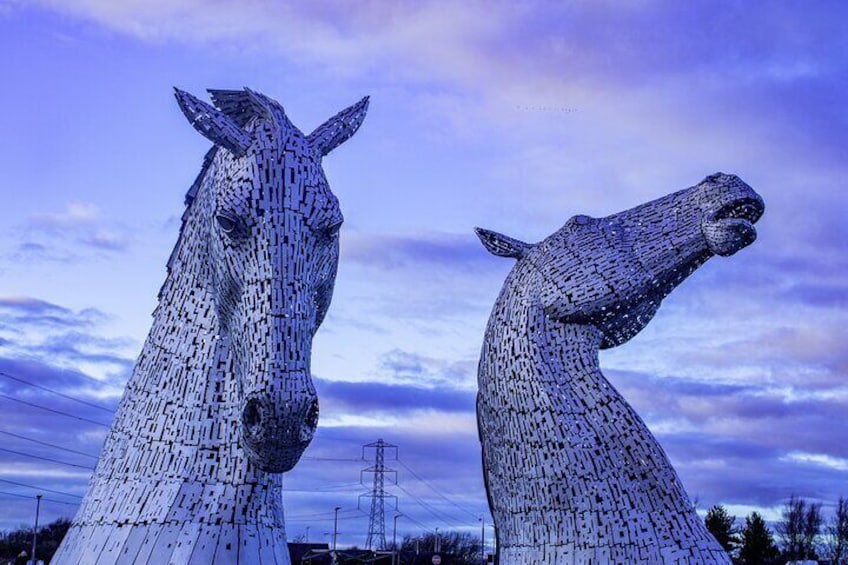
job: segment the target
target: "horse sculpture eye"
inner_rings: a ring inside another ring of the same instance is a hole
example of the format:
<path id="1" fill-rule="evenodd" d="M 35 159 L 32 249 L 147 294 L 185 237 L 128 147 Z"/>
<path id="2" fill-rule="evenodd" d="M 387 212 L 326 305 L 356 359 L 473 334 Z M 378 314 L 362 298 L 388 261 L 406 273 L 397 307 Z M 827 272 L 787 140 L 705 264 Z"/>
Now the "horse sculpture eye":
<path id="1" fill-rule="evenodd" d="M 335 237 L 338 233 L 342 225 L 343 221 L 339 221 L 323 229 L 322 232 L 325 237 L 329 239 Z"/>
<path id="2" fill-rule="evenodd" d="M 229 215 L 223 214 L 218 214 L 216 217 L 216 221 L 223 232 L 230 237 L 235 237 L 239 235 L 240 230 L 239 221 L 235 218 Z"/>

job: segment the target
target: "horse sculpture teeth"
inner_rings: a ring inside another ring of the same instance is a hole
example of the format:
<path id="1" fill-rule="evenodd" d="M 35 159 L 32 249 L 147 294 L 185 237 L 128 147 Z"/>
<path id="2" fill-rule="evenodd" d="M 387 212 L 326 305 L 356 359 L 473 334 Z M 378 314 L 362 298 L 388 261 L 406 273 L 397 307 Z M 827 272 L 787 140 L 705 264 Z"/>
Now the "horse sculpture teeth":
<path id="1" fill-rule="evenodd" d="M 533 245 L 486 230 L 476 230 L 484 245 L 492 254 L 517 260 L 495 304 L 486 331 L 479 364 L 478 420 L 487 493 L 494 520 L 500 565 L 559 564 L 730 565 L 730 559 L 703 526 L 666 456 L 641 419 L 601 373 L 598 362 L 598 349 L 620 345 L 634 336 L 649 322 L 664 297 L 714 254 L 729 255 L 751 243 L 756 236 L 753 226 L 763 212 L 762 198 L 736 176 L 717 173 L 693 187 L 603 219 L 576 216 L 545 240 Z"/>
<path id="2" fill-rule="evenodd" d="M 728 256 L 749 245 L 756 239 L 756 231 L 753 225 L 762 215 L 764 208 L 762 200 L 758 198 L 746 197 L 723 206 L 713 213 L 708 215 L 702 226 L 704 236 L 712 252 L 721 256 Z"/>
<path id="3" fill-rule="evenodd" d="M 211 91 L 216 108 L 178 89 L 176 99 L 191 124 L 215 144 L 189 192 L 179 239 L 170 258 L 151 330 L 135 366 L 82 505 L 52 562 L 70 564 L 254 563 L 290 565 L 282 509 L 280 473 L 293 468 L 312 439 L 318 419 L 318 404 L 310 373 L 311 342 L 330 304 L 338 259 L 338 230 L 343 220 L 339 206 L 324 177 L 320 159 L 354 134 L 366 115 L 367 98 L 334 116 L 307 136 L 291 124 L 280 105 L 255 91 Z"/>

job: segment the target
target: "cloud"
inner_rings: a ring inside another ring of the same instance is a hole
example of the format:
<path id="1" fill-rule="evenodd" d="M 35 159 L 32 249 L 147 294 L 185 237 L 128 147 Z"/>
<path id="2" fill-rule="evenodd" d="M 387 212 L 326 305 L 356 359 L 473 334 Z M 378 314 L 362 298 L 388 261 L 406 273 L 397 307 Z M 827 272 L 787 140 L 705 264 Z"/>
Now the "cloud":
<path id="1" fill-rule="evenodd" d="M 435 388 L 446 393 L 452 389 L 465 390 L 476 390 L 476 358 L 465 360 L 450 360 L 440 359 L 398 349 L 392 349 L 383 354 L 380 360 L 380 372 L 386 374 L 392 382 L 411 384 L 418 387 Z"/>
<path id="2" fill-rule="evenodd" d="M 102 219 L 99 209 L 92 203 L 72 202 L 61 211 L 33 214 L 28 217 L 24 226 L 16 236 L 19 242 L 13 254 L 15 260 L 73 262 L 80 260 L 83 256 L 85 249 L 93 249 L 106 252 L 117 252 L 126 250 L 132 240 L 126 227 Z"/>
<path id="3" fill-rule="evenodd" d="M 47 229 L 54 229 L 90 225 L 96 222 L 99 216 L 99 210 L 93 204 L 87 203 L 69 203 L 64 211 L 58 212 L 35 214 L 31 215 L 29 219 L 30 225 Z"/>
<path id="4" fill-rule="evenodd" d="M 133 364 L 131 355 L 135 353 L 136 344 L 132 339 L 100 336 L 100 327 L 111 319 L 108 315 L 94 308 L 85 308 L 77 311 L 49 302 L 31 297 L 0 297 L 0 359 L 27 359 L 38 360 L 49 359 L 52 366 L 66 369 L 81 368 L 103 380 L 117 379 L 122 383 L 128 376 Z"/>
<path id="5" fill-rule="evenodd" d="M 455 234 L 433 233 L 414 235 L 386 234 L 368 234 L 360 232 L 346 233 L 342 243 L 341 256 L 345 260 L 383 269 L 394 269 L 413 266 L 419 268 L 447 270 L 466 270 L 471 265 L 487 265 L 487 254 L 470 229 L 468 234 Z"/>
<path id="6" fill-rule="evenodd" d="M 93 307 L 76 311 L 39 299 L 23 296 L 16 297 L 0 297 L 0 313 L 4 317 L 0 320 L 0 324 L 7 325 L 11 323 L 44 326 L 87 328 L 108 320 L 109 316 Z"/>
<path id="7" fill-rule="evenodd" d="M 475 394 L 470 390 L 458 390 L 445 387 L 433 388 L 421 385 L 430 384 L 428 379 L 419 386 L 368 382 L 357 383 L 314 379 L 322 405 L 328 407 L 328 413 L 337 415 L 347 413 L 357 414 L 386 413 L 404 414 L 412 411 L 431 410 L 443 412 L 474 412 Z"/>
<path id="8" fill-rule="evenodd" d="M 40 491 L 45 497 L 43 511 L 48 521 L 59 516 L 72 516 L 85 490 L 112 418 L 121 386 L 97 380 L 79 371 L 59 368 L 37 360 L 8 358 L 0 352 L 0 409 L 3 413 L 0 434 L 3 449 L 0 453 L 0 490 L 31 496 Z M 19 526 L 12 517 L 26 514 L 14 506 L 25 502 L 31 509 L 31 504 L 23 499 L 8 501 L 0 527 L 6 529 Z M 35 490 L 20 485 L 34 485 Z"/>
<path id="9" fill-rule="evenodd" d="M 840 415 L 848 411 L 848 389 L 841 383 L 826 394 L 816 396 L 796 395 L 790 390 L 772 383 L 754 382 L 744 385 L 733 385 L 676 377 L 659 377 L 649 374 L 613 370 L 607 372 L 611 381 L 633 405 L 657 436 L 690 491 L 710 503 L 747 504 L 765 508 L 777 505 L 791 493 L 828 500 L 837 498 L 841 463 L 848 455 L 848 424 Z"/>
<path id="10" fill-rule="evenodd" d="M 675 75 L 688 70 L 722 80 L 713 70 L 720 67 L 729 81 L 761 76 L 784 81 L 799 77 L 818 76 L 829 69 L 829 45 L 814 32 L 828 29 L 839 39 L 837 19 L 812 10 L 787 16 L 785 7 L 767 4 L 752 10 L 745 7 L 717 11 L 706 5 L 683 6 L 669 1 L 644 2 L 627 7 L 609 3 L 552 5 L 539 2 L 494 5 L 475 1 L 449 5 L 435 1 L 398 5 L 389 10 L 379 4 L 340 5 L 333 2 L 317 2 L 306 5 L 283 6 L 267 0 L 253 0 L 236 5 L 201 0 L 179 3 L 132 1 L 117 3 L 100 0 L 67 3 L 45 0 L 39 4 L 145 40 L 204 42 L 227 40 L 258 41 L 288 54 L 339 65 L 385 64 L 390 54 L 419 71 L 425 68 L 459 76 L 461 72 L 473 71 L 469 81 L 517 68 L 526 74 L 550 72 L 552 65 L 569 72 L 570 81 L 598 75 L 618 77 L 618 81 L 639 84 L 647 75 L 662 76 Z M 547 55 L 545 60 L 525 56 L 529 52 Z M 774 33 L 780 33 L 783 41 L 773 42 Z"/>

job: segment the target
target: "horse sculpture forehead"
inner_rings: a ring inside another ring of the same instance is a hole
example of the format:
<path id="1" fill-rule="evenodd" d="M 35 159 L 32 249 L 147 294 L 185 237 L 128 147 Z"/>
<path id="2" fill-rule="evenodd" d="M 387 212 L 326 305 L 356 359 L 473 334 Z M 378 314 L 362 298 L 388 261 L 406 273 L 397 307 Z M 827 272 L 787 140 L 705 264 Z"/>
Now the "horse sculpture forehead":
<path id="1" fill-rule="evenodd" d="M 220 173 L 215 184 L 215 198 L 217 206 L 260 216 L 279 213 L 288 216 L 304 217 L 308 224 L 317 226 L 332 221 L 341 221 L 339 202 L 331 190 L 323 172 L 320 159 L 315 156 L 305 136 L 293 126 L 280 130 L 266 120 L 258 119 L 246 128 L 255 138 L 246 158 L 235 160 L 225 152 L 221 152 L 219 167 Z"/>
<path id="2" fill-rule="evenodd" d="M 283 212 L 290 218 L 302 216 L 312 228 L 342 221 L 338 201 L 327 184 L 321 165 L 323 156 L 354 134 L 367 111 L 368 97 L 342 111 L 307 136 L 291 123 L 280 104 L 258 93 L 246 89 L 241 91 L 225 90 L 209 90 L 216 109 L 186 93 L 177 90 L 177 99 L 197 130 L 217 144 L 208 154 L 198 179 L 187 195 L 187 202 L 193 200 L 210 167 L 214 166 L 216 175 L 210 175 L 217 204 L 235 211 L 263 215 L 269 212 Z"/>

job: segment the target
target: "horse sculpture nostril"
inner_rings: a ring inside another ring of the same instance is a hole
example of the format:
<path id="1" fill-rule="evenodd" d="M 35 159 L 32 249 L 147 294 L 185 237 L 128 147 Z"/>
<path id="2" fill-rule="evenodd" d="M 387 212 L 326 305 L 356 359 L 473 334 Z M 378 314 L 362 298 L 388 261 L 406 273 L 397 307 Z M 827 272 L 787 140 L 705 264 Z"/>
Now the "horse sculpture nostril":
<path id="1" fill-rule="evenodd" d="M 319 406 L 318 401 L 316 398 L 312 403 L 312 404 L 306 416 L 305 421 L 305 425 L 310 428 L 314 430 L 317 426 L 319 414 Z"/>
<path id="2" fill-rule="evenodd" d="M 259 401 L 255 399 L 249 399 L 246 404 L 242 414 L 242 422 L 247 431 L 252 435 L 258 432 L 262 424 L 262 417 L 259 405 Z"/>

